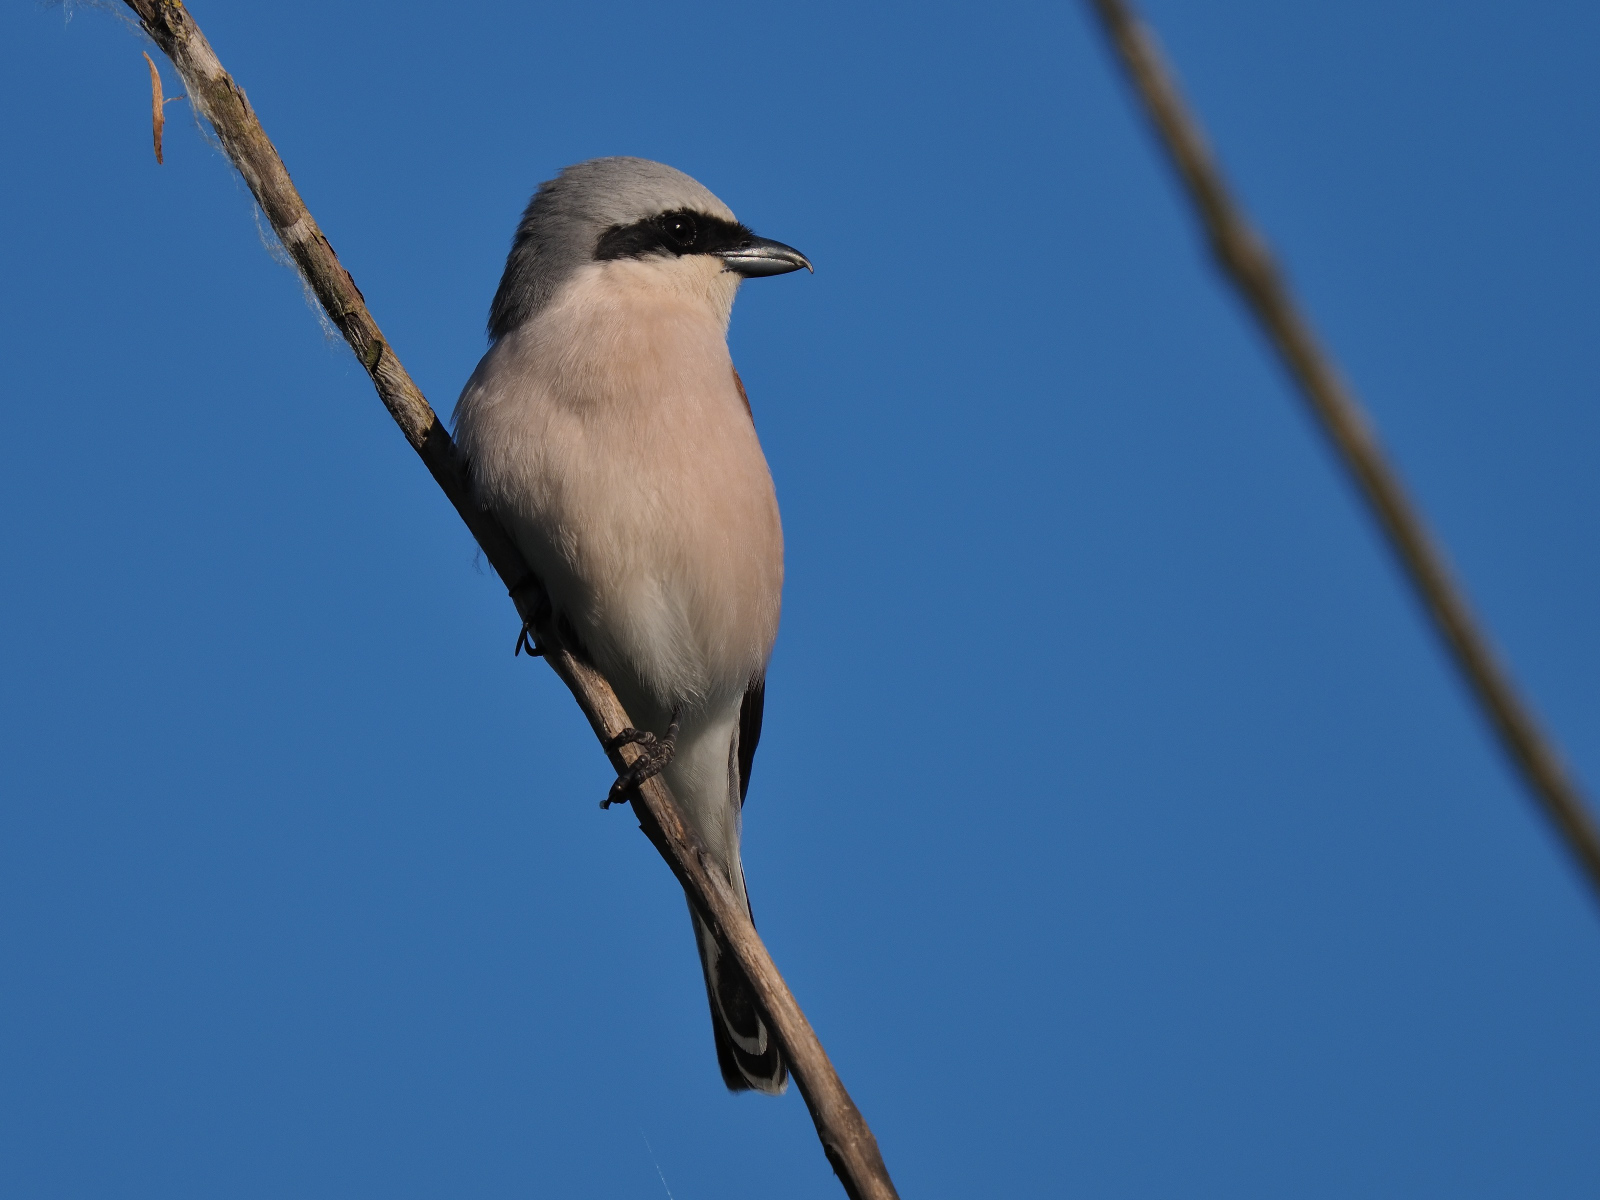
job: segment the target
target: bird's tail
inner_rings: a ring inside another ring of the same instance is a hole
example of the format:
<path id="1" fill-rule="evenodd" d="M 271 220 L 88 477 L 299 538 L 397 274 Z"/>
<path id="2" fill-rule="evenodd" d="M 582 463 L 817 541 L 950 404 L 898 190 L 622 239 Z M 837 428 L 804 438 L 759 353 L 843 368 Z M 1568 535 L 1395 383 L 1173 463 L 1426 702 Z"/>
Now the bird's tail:
<path id="1" fill-rule="evenodd" d="M 753 987 L 737 962 L 719 946 L 713 934 L 691 906 L 691 913 L 706 985 L 719 1066 L 725 1084 L 730 1091 L 752 1090 L 773 1096 L 785 1092 L 787 1084 L 787 1069 L 777 1041 L 763 1018 Z"/>

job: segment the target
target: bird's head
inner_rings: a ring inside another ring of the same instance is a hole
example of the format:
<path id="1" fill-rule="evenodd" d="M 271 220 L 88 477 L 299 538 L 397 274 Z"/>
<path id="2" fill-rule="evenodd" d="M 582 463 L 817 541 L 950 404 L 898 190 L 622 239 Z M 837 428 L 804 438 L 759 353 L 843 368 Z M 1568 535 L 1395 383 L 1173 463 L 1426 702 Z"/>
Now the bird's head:
<path id="1" fill-rule="evenodd" d="M 726 291 L 728 304 L 741 278 L 781 274 L 812 266 L 803 254 L 788 245 L 756 236 L 711 192 L 689 176 L 663 164 L 639 158 L 615 157 L 590 160 L 567 168 L 539 188 L 521 219 L 490 314 L 489 335 L 495 340 L 526 322 L 554 298 L 562 286 L 588 264 L 638 263 L 663 282 L 694 286 L 711 281 L 715 291 Z"/>

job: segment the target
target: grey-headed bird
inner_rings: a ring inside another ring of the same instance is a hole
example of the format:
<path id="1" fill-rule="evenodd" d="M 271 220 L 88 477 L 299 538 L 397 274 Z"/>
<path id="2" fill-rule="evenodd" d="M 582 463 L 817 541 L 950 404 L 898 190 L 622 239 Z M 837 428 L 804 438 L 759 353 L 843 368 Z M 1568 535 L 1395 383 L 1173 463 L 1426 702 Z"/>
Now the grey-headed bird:
<path id="1" fill-rule="evenodd" d="M 490 346 L 455 408 L 456 431 L 480 502 L 497 515 L 546 587 L 558 636 L 602 671 L 638 728 L 630 736 L 646 748 L 635 768 L 618 780 L 608 803 L 657 770 L 737 892 L 747 897 L 740 857 L 741 810 L 761 725 L 765 671 L 778 626 L 783 568 L 781 528 L 773 483 L 725 337 L 740 280 L 811 267 L 798 250 L 755 236 L 707 189 L 673 167 L 620 156 L 573 165 L 538 189 L 519 224 L 489 319 Z M 786 1087 L 787 1069 L 745 976 L 691 909 L 723 1079 L 729 1089 L 779 1093 Z"/>

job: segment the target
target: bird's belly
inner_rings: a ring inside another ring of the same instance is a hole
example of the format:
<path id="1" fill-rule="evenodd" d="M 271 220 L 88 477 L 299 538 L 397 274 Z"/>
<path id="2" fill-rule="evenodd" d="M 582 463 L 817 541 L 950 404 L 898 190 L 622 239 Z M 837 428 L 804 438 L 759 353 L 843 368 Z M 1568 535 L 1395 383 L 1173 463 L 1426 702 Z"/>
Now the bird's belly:
<path id="1" fill-rule="evenodd" d="M 570 623 L 594 661 L 622 691 L 640 689 L 665 711 L 680 703 L 689 707 L 735 705 L 752 679 L 761 674 L 776 633 L 782 581 L 782 544 L 775 496 L 764 458 L 743 410 L 735 415 L 745 428 L 693 397 L 617 421 L 596 421 L 593 414 L 553 414 L 539 456 L 532 504 L 512 520 L 515 534 L 548 588 L 557 611 Z"/>
<path id="2" fill-rule="evenodd" d="M 782 539 L 772 481 L 726 349 L 725 318 L 706 297 L 667 285 L 645 264 L 609 263 L 581 274 L 545 313 L 495 344 L 462 394 L 456 420 L 480 496 L 506 524 L 589 655 L 618 690 L 658 709 L 736 705 L 751 681 L 762 673 L 776 633 L 782 580 Z M 718 284 L 715 271 L 701 284 Z"/>

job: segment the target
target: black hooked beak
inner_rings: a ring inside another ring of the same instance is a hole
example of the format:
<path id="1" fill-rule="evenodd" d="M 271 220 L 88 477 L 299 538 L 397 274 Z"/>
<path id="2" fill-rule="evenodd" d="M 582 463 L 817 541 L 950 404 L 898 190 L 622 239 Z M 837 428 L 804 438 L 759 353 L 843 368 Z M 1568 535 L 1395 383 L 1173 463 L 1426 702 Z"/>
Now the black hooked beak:
<path id="1" fill-rule="evenodd" d="M 783 274 L 803 268 L 814 273 L 811 263 L 801 252 L 785 244 L 751 235 L 726 249 L 716 251 L 715 255 L 724 261 L 725 269 L 746 277 L 759 277 Z"/>

